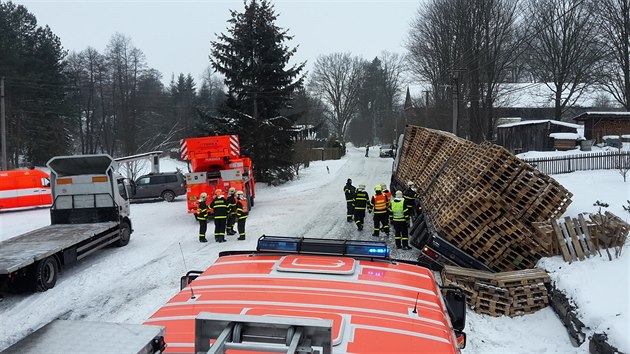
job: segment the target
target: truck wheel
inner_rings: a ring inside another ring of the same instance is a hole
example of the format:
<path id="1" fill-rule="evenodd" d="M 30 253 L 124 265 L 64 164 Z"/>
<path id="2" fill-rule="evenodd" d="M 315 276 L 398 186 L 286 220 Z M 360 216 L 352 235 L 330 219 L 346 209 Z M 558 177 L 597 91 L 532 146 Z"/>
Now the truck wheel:
<path id="1" fill-rule="evenodd" d="M 164 191 L 161 196 L 162 198 L 163 199 L 168 202 L 173 202 L 176 196 L 175 197 L 175 193 L 169 190 L 165 191 Z"/>
<path id="2" fill-rule="evenodd" d="M 58 274 L 58 267 L 56 262 L 53 257 L 48 257 L 36 263 L 35 270 L 35 291 L 45 291 L 54 287 L 56 283 Z"/>
<path id="3" fill-rule="evenodd" d="M 116 244 L 118 247 L 122 247 L 127 245 L 129 243 L 130 239 L 131 229 L 128 223 L 127 222 L 123 222 L 121 223 L 120 232 L 120 238 L 117 242 Z"/>

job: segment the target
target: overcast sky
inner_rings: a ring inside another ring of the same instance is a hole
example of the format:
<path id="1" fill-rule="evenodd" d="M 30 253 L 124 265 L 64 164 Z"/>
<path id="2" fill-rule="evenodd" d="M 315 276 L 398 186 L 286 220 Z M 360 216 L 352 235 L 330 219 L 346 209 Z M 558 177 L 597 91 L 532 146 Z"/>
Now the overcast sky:
<path id="1" fill-rule="evenodd" d="M 209 62 L 210 42 L 216 39 L 216 34 L 226 31 L 230 8 L 242 12 L 244 6 L 242 0 L 168 0 L 153 1 L 97 0 L 13 0 L 14 3 L 21 4 L 34 14 L 41 26 L 48 25 L 61 40 L 64 48 L 70 51 L 81 51 L 91 46 L 102 52 L 114 33 L 119 32 L 131 38 L 134 45 L 144 52 L 149 66 L 162 72 L 164 83 L 169 82 L 172 74 L 189 73 L 198 81 Z M 371 60 L 383 50 L 401 54 L 405 52 L 403 46 L 410 24 L 417 11 L 419 0 L 347 0 L 343 1 L 327 0 L 277 0 L 272 2 L 278 15 L 277 25 L 288 30 L 293 37 L 292 45 L 299 45 L 295 60 L 306 61 L 308 71 L 319 55 L 337 52 L 350 52 Z"/>

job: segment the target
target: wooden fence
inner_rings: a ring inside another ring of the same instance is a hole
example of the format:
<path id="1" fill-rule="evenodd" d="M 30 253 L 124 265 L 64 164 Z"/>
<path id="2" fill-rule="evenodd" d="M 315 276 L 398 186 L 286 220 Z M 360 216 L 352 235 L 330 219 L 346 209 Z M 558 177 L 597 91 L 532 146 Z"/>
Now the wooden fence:
<path id="1" fill-rule="evenodd" d="M 548 157 L 530 158 L 520 159 L 529 164 L 546 174 L 560 174 L 583 170 L 594 170 L 619 169 L 624 165 L 626 169 L 630 168 L 630 151 L 614 151 L 610 152 L 603 152 L 588 154 Z"/>

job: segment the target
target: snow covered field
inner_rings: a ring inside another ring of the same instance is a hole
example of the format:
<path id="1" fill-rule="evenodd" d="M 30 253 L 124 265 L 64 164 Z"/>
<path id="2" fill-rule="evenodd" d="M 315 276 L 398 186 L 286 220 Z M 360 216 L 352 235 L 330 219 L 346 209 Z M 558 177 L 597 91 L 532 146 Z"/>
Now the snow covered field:
<path id="1" fill-rule="evenodd" d="M 371 187 L 379 183 L 390 183 L 392 159 L 378 157 L 378 147 L 372 148 L 369 159 L 364 157 L 364 148 L 349 147 L 347 155 L 342 160 L 313 162 L 310 168 L 301 171 L 298 180 L 276 187 L 258 185 L 256 203 L 247 222 L 247 241 L 238 241 L 232 236 L 223 244 L 212 243 L 202 244 L 197 241 L 198 226 L 193 217 L 187 214 L 184 197 L 180 196 L 173 202 L 132 203 L 133 232 L 129 245 L 122 248 L 108 248 L 63 270 L 55 288 L 43 293 L 25 294 L 4 294 L 4 300 L 0 302 L 0 351 L 24 336 L 56 318 L 141 323 L 179 291 L 179 276 L 191 269 L 203 270 L 216 259 L 220 251 L 236 249 L 254 249 L 257 237 L 263 234 L 288 236 L 369 239 L 371 221 L 367 222 L 367 230 L 359 233 L 352 223 L 346 223 L 343 187 L 347 178 L 352 178 L 355 185 L 365 183 L 371 193 Z M 628 340 L 629 280 L 628 243 L 619 259 L 595 258 L 571 264 L 566 263 L 559 257 L 543 259 L 539 265 L 551 272 L 552 279 L 571 296 L 582 312 L 582 321 L 593 331 L 605 331 L 612 337 L 610 342 L 626 353 L 630 351 Z M 578 348 L 572 346 L 565 329 L 550 307 L 533 314 L 514 318 L 494 318 L 469 311 L 467 321 L 468 346 L 463 353 L 588 353 L 588 342 Z M 630 197 L 630 182 L 624 183 L 617 170 L 580 172 L 553 176 L 575 195 L 566 215 L 575 217 L 579 212 L 595 212 L 594 201 L 599 200 L 610 204 L 608 210 L 628 221 L 630 215 L 622 207 Z M 48 208 L 0 213 L 0 241 L 50 223 Z M 172 160 L 162 161 L 162 171 L 175 170 L 178 165 Z M 393 257 L 413 258 L 416 251 L 394 251 Z"/>

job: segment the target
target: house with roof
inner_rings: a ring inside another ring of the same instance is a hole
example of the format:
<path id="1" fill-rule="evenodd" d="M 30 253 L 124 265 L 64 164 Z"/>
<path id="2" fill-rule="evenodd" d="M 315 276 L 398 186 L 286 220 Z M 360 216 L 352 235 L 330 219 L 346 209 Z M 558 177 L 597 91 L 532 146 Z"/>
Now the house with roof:
<path id="1" fill-rule="evenodd" d="M 584 126 L 584 135 L 586 139 L 592 140 L 596 143 L 603 143 L 606 137 L 611 137 L 616 136 L 617 141 L 618 140 L 630 135 L 630 112 L 585 112 L 573 118 L 576 122 L 582 123 Z"/>
<path id="2" fill-rule="evenodd" d="M 542 151 L 567 150 L 575 148 L 583 138 L 582 125 L 553 120 L 548 119 L 546 120 L 529 120 L 498 125 L 496 131 L 496 143 L 504 147 L 514 154 L 530 151 Z"/>

